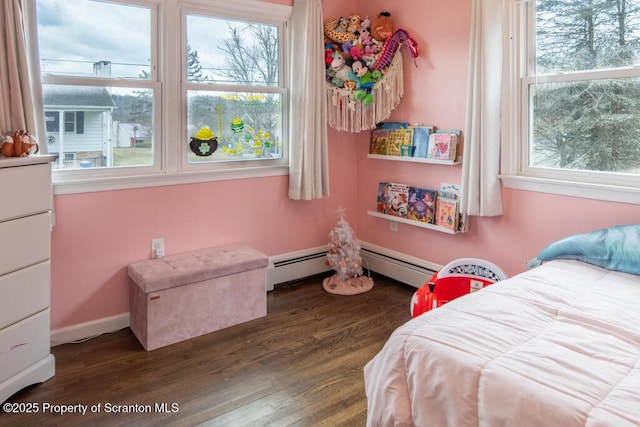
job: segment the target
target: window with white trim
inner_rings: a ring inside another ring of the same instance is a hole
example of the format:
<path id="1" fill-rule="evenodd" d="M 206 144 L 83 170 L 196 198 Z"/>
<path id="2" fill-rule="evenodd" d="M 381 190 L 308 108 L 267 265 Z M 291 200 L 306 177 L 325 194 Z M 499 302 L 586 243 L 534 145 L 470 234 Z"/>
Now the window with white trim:
<path id="1" fill-rule="evenodd" d="M 510 101 L 510 108 L 505 117 L 510 116 L 510 144 L 503 170 L 506 185 L 518 187 L 517 178 L 531 178 L 524 188 L 566 194 L 633 202 L 640 201 L 640 45 L 640 3 L 621 0 L 526 0 L 512 2 L 511 25 L 511 48 L 508 53 L 512 82 L 506 94 Z"/>
<path id="2" fill-rule="evenodd" d="M 45 122 L 47 152 L 60 154 L 54 168 L 54 184 L 85 183 L 84 188 L 91 189 L 91 182 L 108 181 L 111 189 L 168 183 L 282 174 L 287 168 L 288 90 L 285 68 L 287 64 L 287 27 L 291 7 L 251 0 L 226 1 L 180 0 L 33 0 L 36 6 L 39 64 L 41 72 L 43 98 L 41 106 Z"/>

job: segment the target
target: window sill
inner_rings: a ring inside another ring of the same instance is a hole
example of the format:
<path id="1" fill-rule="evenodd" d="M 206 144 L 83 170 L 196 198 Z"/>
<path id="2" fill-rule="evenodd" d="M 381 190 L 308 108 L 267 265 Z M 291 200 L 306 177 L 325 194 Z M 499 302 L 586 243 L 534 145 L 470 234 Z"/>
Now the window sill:
<path id="1" fill-rule="evenodd" d="M 118 176 L 82 178 L 76 177 L 57 177 L 53 174 L 54 194 L 57 195 L 120 190 L 151 187 L 176 185 L 231 180 L 257 178 L 288 175 L 288 166 L 268 166 L 270 167 L 248 168 L 237 170 L 184 172 L 158 172 L 141 175 Z"/>
<path id="2" fill-rule="evenodd" d="M 578 182 L 512 175 L 501 175 L 500 177 L 505 188 L 554 194 L 575 197 L 606 201 L 618 202 L 634 204 L 640 204 L 640 188 Z"/>

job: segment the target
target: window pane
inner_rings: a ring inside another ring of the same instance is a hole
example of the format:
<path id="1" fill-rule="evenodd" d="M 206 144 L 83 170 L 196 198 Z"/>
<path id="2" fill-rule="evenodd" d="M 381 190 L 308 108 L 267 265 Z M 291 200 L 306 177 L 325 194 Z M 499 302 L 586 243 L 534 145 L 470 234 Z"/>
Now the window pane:
<path id="1" fill-rule="evenodd" d="M 45 119 L 46 131 L 49 132 L 58 132 L 59 128 L 59 115 L 57 112 L 51 111 L 46 111 L 45 114 Z"/>
<path id="2" fill-rule="evenodd" d="M 640 64 L 640 3 L 599 0 L 538 0 L 536 19 L 536 65 L 538 73 L 550 73 L 562 71 L 572 71 L 611 68 Z"/>
<path id="3" fill-rule="evenodd" d="M 149 89 L 99 87 L 93 86 L 43 85 L 44 113 L 47 125 L 46 139 L 49 153 L 65 153 L 59 159 L 57 168 L 83 168 L 131 166 L 148 166 L 153 164 L 153 91 Z M 63 133 L 55 124 L 59 122 L 60 116 L 64 118 L 65 128 Z M 81 121 L 82 132 L 78 129 Z M 69 156 L 70 152 L 76 155 Z"/>
<path id="4" fill-rule="evenodd" d="M 75 113 L 73 112 L 64 112 L 65 124 L 65 132 L 69 133 L 74 132 L 75 132 Z"/>
<path id="5" fill-rule="evenodd" d="M 151 45 L 151 12 L 149 8 L 89 0 L 37 0 L 38 32 L 41 72 L 47 74 L 149 79 L 150 71 Z"/>
<path id="6" fill-rule="evenodd" d="M 187 15 L 187 81 L 192 82 L 211 82 L 225 84 L 233 84 L 267 86 L 279 86 L 278 70 L 279 66 L 278 35 L 278 27 L 271 25 L 235 21 L 226 19 L 191 15 Z"/>
<path id="7" fill-rule="evenodd" d="M 640 120 L 640 77 L 627 79 L 612 79 L 543 84 L 539 83 L 530 87 L 532 123 L 533 123 L 529 166 L 549 168 L 640 174 L 640 129 L 637 125 Z"/>
<path id="8" fill-rule="evenodd" d="M 188 91 L 188 134 L 185 139 L 190 143 L 194 136 L 202 136 L 198 132 L 204 128 L 208 129 L 216 136 L 218 147 L 211 155 L 196 155 L 190 148 L 191 144 L 187 144 L 188 159 L 190 163 L 198 162 L 217 161 L 269 159 L 282 157 L 281 132 L 282 100 L 280 94 L 225 92 Z"/>

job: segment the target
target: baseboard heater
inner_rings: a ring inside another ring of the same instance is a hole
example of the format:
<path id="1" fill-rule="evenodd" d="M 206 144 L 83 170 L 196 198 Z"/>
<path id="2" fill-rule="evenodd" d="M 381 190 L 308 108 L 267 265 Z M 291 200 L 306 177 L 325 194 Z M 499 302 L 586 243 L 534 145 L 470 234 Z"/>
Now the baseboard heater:
<path id="1" fill-rule="evenodd" d="M 267 290 L 270 291 L 274 289 L 274 285 L 292 281 L 330 271 L 331 267 L 326 264 L 327 247 L 317 247 L 309 249 L 270 257 L 269 264 L 267 268 Z"/>
<path id="2" fill-rule="evenodd" d="M 417 288 L 422 287 L 431 277 L 437 271 L 439 271 L 442 266 L 425 260 L 378 246 L 365 242 L 361 242 L 361 256 L 364 262 L 363 265 L 372 271 L 399 281 Z"/>
<path id="3" fill-rule="evenodd" d="M 418 288 L 424 285 L 433 274 L 441 268 L 441 266 L 421 259 L 364 242 L 360 242 L 365 274 L 367 269 Z M 271 257 L 267 271 L 267 290 L 273 290 L 275 285 L 330 271 L 331 267 L 326 265 L 327 247 L 319 247 L 310 249 Z"/>

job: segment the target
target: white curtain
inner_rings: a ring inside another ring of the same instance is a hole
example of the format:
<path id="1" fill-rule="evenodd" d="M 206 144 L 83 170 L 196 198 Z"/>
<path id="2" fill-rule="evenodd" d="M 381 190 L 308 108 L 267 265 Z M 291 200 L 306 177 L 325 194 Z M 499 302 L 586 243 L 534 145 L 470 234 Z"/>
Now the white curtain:
<path id="1" fill-rule="evenodd" d="M 40 137 L 44 135 L 44 122 L 40 115 L 35 114 L 34 102 L 41 98 L 39 71 L 38 66 L 30 66 L 28 59 L 31 49 L 35 46 L 34 31 L 27 31 L 32 26 L 27 23 L 24 8 L 28 2 L 17 0 L 2 0 L 2 7 L 0 11 L 0 77 L 0 130 L 2 134 L 22 129 L 27 130 L 32 134 Z"/>
<path id="2" fill-rule="evenodd" d="M 290 151 L 289 198 L 296 200 L 309 200 L 321 198 L 329 195 L 328 158 L 327 125 L 327 108 L 325 100 L 325 87 L 324 42 L 322 8 L 322 0 L 295 0 L 293 7 L 291 52 L 292 56 L 290 70 L 291 81 L 290 88 Z"/>
<path id="3" fill-rule="evenodd" d="M 472 0 L 472 14 L 466 119 L 464 144 L 461 211 L 469 215 L 486 216 L 494 216 L 503 214 L 500 180 L 498 176 L 500 168 L 501 116 L 501 100 L 503 80 L 503 30 L 504 24 L 503 17 L 506 11 L 503 7 L 503 0 Z"/>

